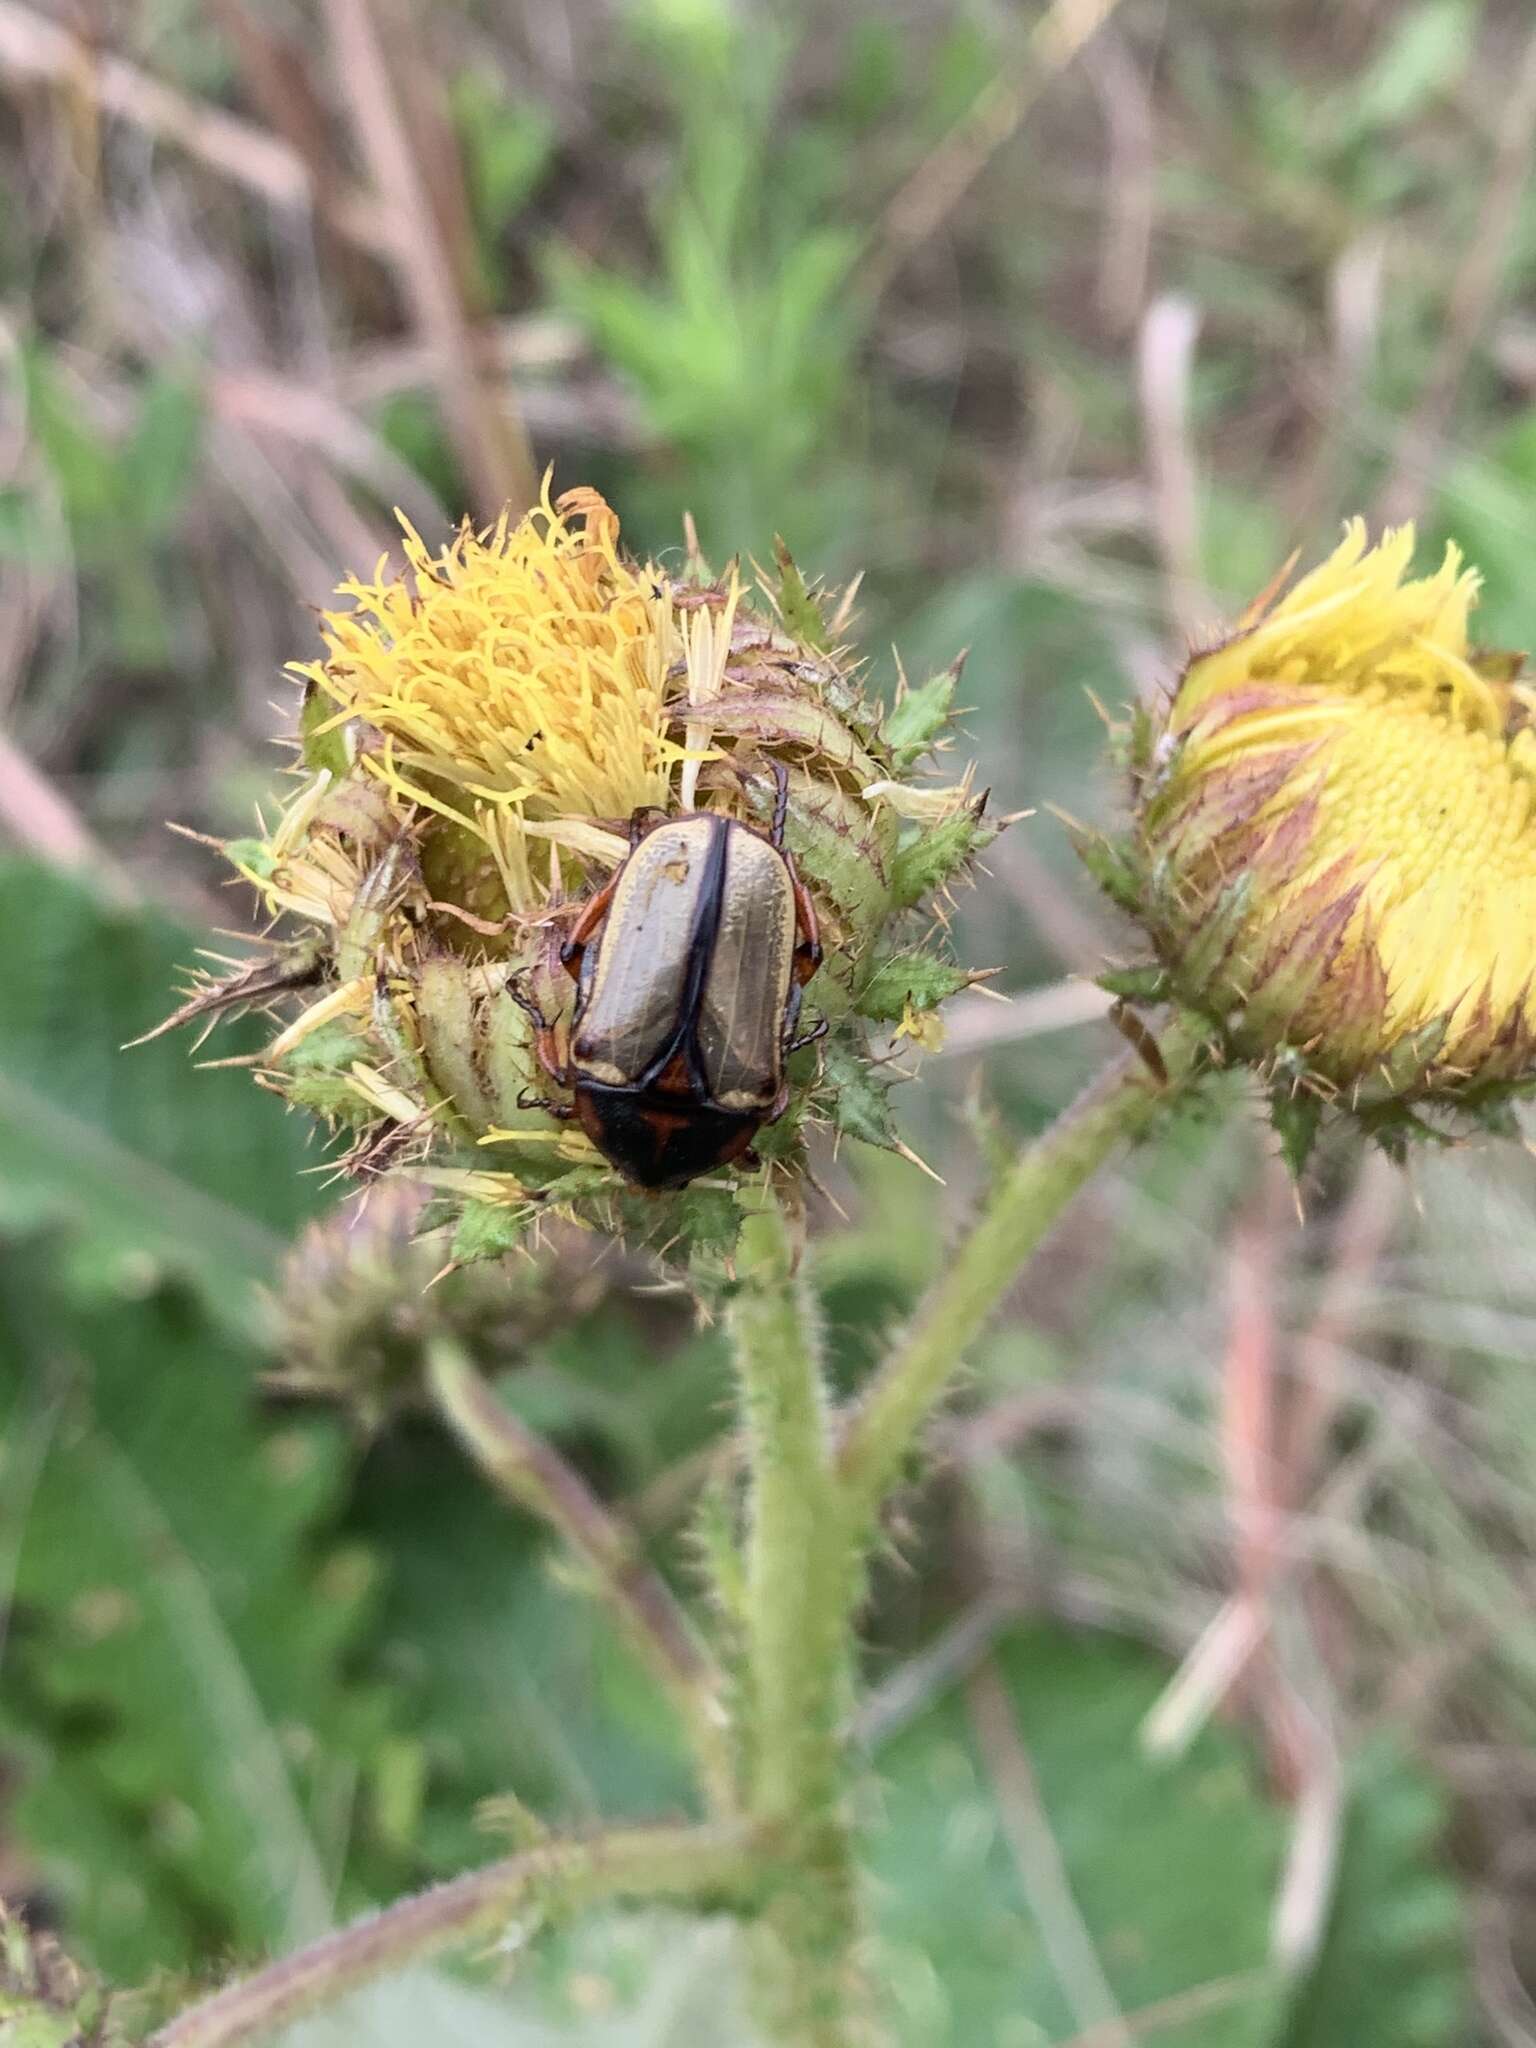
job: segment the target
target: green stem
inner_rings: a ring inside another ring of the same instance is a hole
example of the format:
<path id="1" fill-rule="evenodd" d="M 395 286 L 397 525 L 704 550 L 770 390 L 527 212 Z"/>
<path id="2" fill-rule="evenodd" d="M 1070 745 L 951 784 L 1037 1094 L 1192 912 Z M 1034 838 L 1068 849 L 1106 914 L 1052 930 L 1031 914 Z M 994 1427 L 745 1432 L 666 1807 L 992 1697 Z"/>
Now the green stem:
<path id="1" fill-rule="evenodd" d="M 783 1842 L 785 1877 L 752 1934 L 753 1989 L 761 2023 L 782 2048 L 849 2048 L 865 2039 L 863 1993 L 854 1957 L 859 1933 L 857 1887 L 847 1812 L 843 1726 L 851 1682 L 850 1558 L 834 1476 L 814 1314 L 789 1226 L 776 1204 L 745 1220 L 736 1252 L 740 1286 L 731 1315 L 750 1479 L 744 1600 L 749 1807 Z"/>
<path id="2" fill-rule="evenodd" d="M 1173 1087 L 1190 1077 L 1206 1035 L 1193 1023 L 1176 1017 L 1159 1044 L 1168 1079 L 1159 1082 L 1139 1054 L 1126 1054 L 1110 1066 L 1007 1171 L 920 1305 L 909 1329 L 891 1352 L 851 1414 L 842 1433 L 836 1462 L 855 1541 L 870 1531 L 891 1488 L 899 1482 L 928 1420 L 946 1391 L 966 1351 L 991 1319 L 1021 1268 L 1074 1195 L 1117 1146 L 1141 1134 Z"/>
<path id="3" fill-rule="evenodd" d="M 715 1810 L 731 1811 L 737 1796 L 723 1696 L 724 1680 L 665 1580 L 648 1564 L 632 1531 L 593 1494 L 580 1476 L 549 1443 L 515 1417 L 497 1397 L 455 1339 L 438 1336 L 428 1346 L 427 1381 L 437 1408 L 484 1474 L 508 1500 L 545 1521 L 588 1568 L 596 1591 L 605 1599 L 637 1651 L 671 1695 L 682 1716 L 705 1789 Z"/>
<path id="4" fill-rule="evenodd" d="M 153 2036 L 147 2048 L 234 2048 L 254 2043 L 363 1986 L 452 1948 L 501 1936 L 514 1915 L 554 1916 L 608 1900 L 679 1900 L 706 1909 L 747 1910 L 765 1888 L 758 1839 L 741 1823 L 713 1823 L 698 1827 L 636 1828 L 579 1840 L 551 1841 L 398 1902 L 262 1969 L 186 2010 Z"/>

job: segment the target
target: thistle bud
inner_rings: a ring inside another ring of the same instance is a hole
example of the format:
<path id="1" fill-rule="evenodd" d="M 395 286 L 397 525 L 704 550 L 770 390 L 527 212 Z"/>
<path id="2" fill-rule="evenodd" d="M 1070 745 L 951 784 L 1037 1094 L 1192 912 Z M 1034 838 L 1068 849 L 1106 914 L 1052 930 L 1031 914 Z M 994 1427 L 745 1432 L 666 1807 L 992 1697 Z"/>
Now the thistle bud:
<path id="1" fill-rule="evenodd" d="M 778 822 L 820 928 L 821 963 L 804 987 L 798 1030 L 823 1040 L 789 1056 L 783 1108 L 763 1125 L 759 1153 L 785 1176 L 802 1170 L 806 1127 L 855 1119 L 858 1136 L 897 1141 L 865 1099 L 825 1077 L 869 1064 L 871 1026 L 934 1042 L 937 1006 L 968 978 L 947 960 L 932 908 L 994 832 L 968 781 L 939 788 L 915 775 L 915 763 L 943 741 L 955 672 L 903 694 L 890 712 L 864 697 L 857 664 L 839 643 L 848 611 L 807 586 L 780 544 L 775 573 L 713 575 L 693 554 L 685 577 L 623 553 L 617 518 L 594 490 L 548 498 L 536 510 L 477 534 L 466 526 L 437 553 L 405 526 L 405 572 L 343 582 L 340 607 L 322 616 L 323 655 L 294 669 L 303 692 L 296 785 L 269 831 L 224 849 L 277 924 L 275 954 L 195 990 L 175 1021 L 251 1002 L 274 1005 L 281 1023 L 260 1062 L 262 1080 L 350 1136 L 353 1173 L 406 1172 L 434 1189 L 460 1259 L 500 1250 L 552 1203 L 584 1219 L 683 1242 L 724 1231 L 717 1204 L 744 1168 L 730 1163 L 668 1201 L 640 1200 L 569 1115 L 571 1092 L 551 1048 L 568 1047 L 576 992 L 561 946 L 631 851 L 632 822 L 705 811 L 771 834 Z"/>
<path id="2" fill-rule="evenodd" d="M 1120 994 L 1168 996 L 1205 1017 L 1224 1056 L 1251 1064 L 1267 1079 L 1287 1151 L 1299 1163 L 1328 1104 L 1343 1105 L 1393 1152 L 1451 1112 L 1502 1125 L 1513 1092 L 1536 1078 L 1536 740 L 1521 657 L 1477 650 L 1467 629 L 1480 582 L 1451 545 L 1435 574 L 1410 579 L 1413 529 L 1390 532 L 1373 548 L 1357 519 L 1333 555 L 1281 597 L 1267 592 L 1225 640 L 1193 657 L 1167 702 L 1128 734 L 1134 822 L 1127 841 L 1087 847 L 1091 866 L 1150 938 L 1157 966 L 1106 979 Z"/>
<path id="3" fill-rule="evenodd" d="M 591 1259 L 563 1256 L 540 1262 L 526 1258 L 496 1266 L 446 1262 L 437 1234 L 424 1230 L 422 1191 L 400 1179 L 385 1177 L 355 1204 L 320 1219 L 303 1231 L 284 1263 L 277 1291 L 276 1347 L 286 1363 L 273 1382 L 281 1391 L 338 1399 L 371 1431 L 415 1398 L 432 1337 L 449 1334 L 471 1355 L 504 1362 L 546 1331 L 595 1304 L 605 1286 Z"/>

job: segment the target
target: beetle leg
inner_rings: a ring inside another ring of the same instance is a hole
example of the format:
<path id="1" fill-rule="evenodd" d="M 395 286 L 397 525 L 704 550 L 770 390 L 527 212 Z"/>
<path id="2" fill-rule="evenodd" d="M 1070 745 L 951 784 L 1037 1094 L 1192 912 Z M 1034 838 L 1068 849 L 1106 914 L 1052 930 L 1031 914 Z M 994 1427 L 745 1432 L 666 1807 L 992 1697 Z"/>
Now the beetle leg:
<path id="1" fill-rule="evenodd" d="M 609 908 L 617 876 L 588 901 L 560 949 L 561 962 L 573 979 L 579 978 L 583 953 Z"/>
<path id="2" fill-rule="evenodd" d="M 826 1036 L 830 1028 L 828 1019 L 822 1018 L 806 1032 L 797 1034 L 796 1030 L 803 999 L 803 986 L 797 981 L 791 986 L 785 1008 L 781 1034 L 781 1058 L 786 1059 L 796 1052 Z M 781 1109 L 774 1114 L 782 1113 Z"/>
<path id="3" fill-rule="evenodd" d="M 534 1052 L 539 1064 L 552 1080 L 562 1086 L 569 1086 L 568 1067 L 560 1058 L 556 1037 L 556 1026 L 547 1021 L 538 1005 L 521 986 L 522 976 L 511 977 L 506 986 L 506 992 L 531 1020 L 534 1026 Z M 551 1104 L 524 1102 L 520 1094 L 519 1107 L 533 1107 L 558 1108 Z"/>
<path id="4" fill-rule="evenodd" d="M 516 1101 L 516 1107 L 521 1110 L 538 1110 L 562 1121 L 570 1120 L 576 1116 L 576 1110 L 572 1104 L 557 1102 L 551 1098 L 535 1095 L 525 1088 L 519 1091 Z"/>
<path id="5" fill-rule="evenodd" d="M 776 794 L 769 835 L 770 841 L 780 853 L 784 853 L 784 838 L 787 819 L 789 784 L 787 771 L 783 763 L 775 758 L 770 758 L 769 769 L 774 781 Z"/>
<path id="6" fill-rule="evenodd" d="M 551 1028 L 537 1003 L 527 993 L 521 985 L 523 977 L 520 973 L 510 977 L 505 985 L 505 991 L 534 1024 L 537 1032 L 543 1033 Z"/>
<path id="7" fill-rule="evenodd" d="M 778 1122 L 788 1108 L 791 1092 L 787 1078 L 782 1081 L 779 1089 L 763 1120 L 765 1126 L 770 1127 Z"/>
<path id="8" fill-rule="evenodd" d="M 783 856 L 790 874 L 794 895 L 798 939 L 794 960 L 795 980 L 802 986 L 815 974 L 822 956 L 819 932 L 819 922 L 813 899 L 799 877 L 791 856 L 784 852 Z"/>

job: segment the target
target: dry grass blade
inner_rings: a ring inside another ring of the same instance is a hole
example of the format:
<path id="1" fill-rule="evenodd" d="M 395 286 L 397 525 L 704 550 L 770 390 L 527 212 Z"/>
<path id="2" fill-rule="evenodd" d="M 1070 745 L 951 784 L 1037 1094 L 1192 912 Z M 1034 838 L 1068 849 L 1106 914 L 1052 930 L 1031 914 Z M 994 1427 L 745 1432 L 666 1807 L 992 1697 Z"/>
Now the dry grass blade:
<path id="1" fill-rule="evenodd" d="M 397 505 L 424 531 L 446 522 L 447 514 L 426 482 L 362 419 L 323 390 L 310 387 L 293 378 L 248 368 L 212 376 L 209 387 L 210 404 L 219 417 L 231 426 L 322 455 L 332 473 L 360 481 L 385 504 Z M 368 559 L 379 550 L 376 540 L 361 558 Z"/>
<path id="2" fill-rule="evenodd" d="M 1186 642 L 1195 646 L 1209 631 L 1213 607 L 1201 578 L 1197 475 L 1190 435 L 1189 402 L 1191 375 L 1200 322 L 1198 310 L 1188 298 L 1170 294 L 1158 298 L 1147 311 L 1138 339 L 1138 384 L 1148 469 L 1152 531 L 1163 571 L 1168 615 Z"/>
<path id="3" fill-rule="evenodd" d="M 966 1685 L 966 1700 L 977 1743 L 993 1783 L 1003 1824 L 1029 1908 L 1077 2027 L 1088 2030 L 1107 2048 L 1131 2048 L 1135 2038 L 1125 2020 L 1072 1890 L 1062 1853 L 1041 1800 L 1035 1774 L 1017 1724 L 1013 1704 L 995 1661 L 989 1658 L 977 1667 Z"/>
<path id="4" fill-rule="evenodd" d="M 310 210 L 321 200 L 306 162 L 292 147 L 255 125 L 183 94 L 118 56 L 100 53 L 78 35 L 10 0 L 0 0 L 0 82 L 61 88 L 79 94 L 99 112 L 124 121 L 189 155 L 280 208 Z M 392 254 L 394 237 L 381 210 L 372 200 L 351 190 L 340 190 L 325 197 L 326 217 L 341 235 L 377 254 Z"/>
<path id="5" fill-rule="evenodd" d="M 327 195 L 344 184 L 344 168 L 330 119 L 295 36 L 284 36 L 275 25 L 262 20 L 246 0 L 209 0 L 209 9 L 235 54 L 249 98 L 262 118 L 292 147 L 307 169 L 318 194 Z"/>
<path id="6" fill-rule="evenodd" d="M 346 92 L 358 140 L 390 219 L 393 258 L 414 322 L 432 349 L 440 407 L 459 461 L 483 517 L 494 517 L 505 504 L 518 514 L 537 497 L 534 465 L 522 423 L 485 379 L 471 337 L 462 292 L 395 84 L 386 49 L 370 0 L 330 0 L 327 9 L 338 72 Z"/>
<path id="7" fill-rule="evenodd" d="M 53 866 L 80 870 L 118 901 L 131 901 L 135 892 L 74 809 L 51 782 L 0 731 L 0 828 L 10 833 L 20 845 Z"/>
<path id="8" fill-rule="evenodd" d="M 1145 300 L 1156 209 L 1155 117 L 1149 79 L 1122 37 L 1112 32 L 1097 37 L 1085 53 L 1085 72 L 1104 112 L 1106 132 L 1105 214 L 1095 295 L 1107 327 L 1116 334 L 1127 334 L 1134 328 Z"/>
<path id="9" fill-rule="evenodd" d="M 1251 1996 L 1265 1982 L 1262 1972 L 1252 1972 L 1214 1979 L 1144 2007 L 1138 2008 L 1107 2024 L 1092 2027 L 1062 2044 L 1062 2048 L 1117 2048 L 1128 2037 L 1137 2041 L 1149 2041 L 1172 2029 L 1182 2027 L 1241 2002 Z"/>
<path id="10" fill-rule="evenodd" d="M 1011 998 L 1005 1005 L 967 994 L 956 999 L 948 1019 L 946 1041 L 931 1058 L 952 1058 L 1071 1029 L 1108 1017 L 1114 999 L 1090 981 L 1064 980 Z"/>

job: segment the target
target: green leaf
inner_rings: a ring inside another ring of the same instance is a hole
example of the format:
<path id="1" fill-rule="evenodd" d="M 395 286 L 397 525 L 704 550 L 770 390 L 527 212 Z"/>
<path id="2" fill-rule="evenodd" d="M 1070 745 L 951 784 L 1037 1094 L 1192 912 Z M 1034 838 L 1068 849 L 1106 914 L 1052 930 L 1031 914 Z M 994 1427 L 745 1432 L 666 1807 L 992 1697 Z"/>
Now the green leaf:
<path id="1" fill-rule="evenodd" d="M 499 1258 L 518 1249 L 529 1236 L 533 1212 L 530 1205 L 465 1201 L 459 1214 L 451 1244 L 450 1257 L 460 1266 Z"/>
<path id="2" fill-rule="evenodd" d="M 891 1082 L 875 1069 L 866 1046 L 851 1043 L 844 1034 L 835 1034 L 825 1042 L 822 1084 L 818 1097 L 836 1129 L 863 1142 L 893 1150 L 899 1142 L 889 1105 Z"/>
<path id="3" fill-rule="evenodd" d="M 320 1117 L 344 1123 L 366 1122 L 373 1112 L 357 1092 L 350 1070 L 355 1061 L 368 1055 L 369 1047 L 356 1020 L 344 1017 L 330 1020 L 308 1034 L 280 1060 L 288 1100 Z"/>
<path id="4" fill-rule="evenodd" d="M 895 1023 L 901 1020 L 909 1003 L 918 1012 L 930 1011 L 968 985 L 972 977 L 953 963 L 918 951 L 895 954 L 877 965 L 864 986 L 856 1006 L 860 1014 L 875 1021 Z"/>
<path id="5" fill-rule="evenodd" d="M 1074 2040 L 1113 2004 L 1128 2016 L 1187 1996 L 1189 2013 L 1157 2027 L 1158 2048 L 1271 2048 L 1280 1992 L 1266 1958 L 1271 1904 L 1285 1840 L 1285 1818 L 1265 1799 L 1248 1749 L 1232 1732 L 1210 1727 L 1177 1764 L 1153 1763 L 1142 1750 L 1138 1728 L 1167 1679 L 1160 1660 L 1132 1645 L 1041 1625 L 1015 1630 L 993 1652 L 1003 1728 L 979 1739 L 976 1710 L 957 1692 L 940 1699 L 880 1750 L 882 1821 L 870 1839 L 882 1938 L 878 1967 L 906 2048 L 964 2048 L 1005 2038 L 1045 2044 Z"/>
<path id="6" fill-rule="evenodd" d="M 1104 835 L 1073 828 L 1069 833 L 1074 849 L 1096 883 L 1117 906 L 1133 915 L 1140 911 L 1145 893 L 1144 877 L 1130 847 Z"/>
<path id="7" fill-rule="evenodd" d="M 190 1294 L 174 1290 L 83 1304 L 66 1296 L 34 1246 L 0 1255 L 0 1425 L 8 1448 L 14 1597 L 3 1721 L 8 1747 L 21 1763 L 8 1823 L 62 1907 L 72 1938 L 113 1977 L 133 1981 L 155 1968 L 194 1965 L 219 1948 L 248 1955 L 321 1932 L 330 1920 L 339 1850 L 377 1722 L 375 1704 L 342 1680 L 370 1599 L 373 1569 L 361 1551 L 317 1553 L 316 1538 L 334 1516 L 343 1469 L 340 1437 L 308 1423 L 264 1431 L 255 1414 L 253 1356 L 217 1331 Z"/>
<path id="8" fill-rule="evenodd" d="M 1408 121 L 1435 98 L 1450 95 L 1469 64 L 1475 46 L 1477 15 L 1467 0 L 1421 0 L 1418 5 L 1398 10 L 1372 64 L 1350 82 L 1343 118 L 1352 134 L 1362 134 Z"/>
<path id="9" fill-rule="evenodd" d="M 26 392 L 27 424 L 56 481 L 68 517 L 75 527 L 97 527 L 118 517 L 122 509 L 122 491 L 115 447 L 85 424 L 79 406 L 71 400 L 57 376 L 47 351 L 29 346 L 21 357 Z"/>
<path id="10" fill-rule="evenodd" d="M 809 592 L 802 575 L 782 537 L 774 535 L 774 555 L 780 578 L 777 596 L 783 622 L 788 633 L 804 645 L 819 651 L 825 651 L 829 644 L 825 622 L 820 608 Z"/>
<path id="11" fill-rule="evenodd" d="M 1294 1089 L 1288 1084 L 1275 1089 L 1270 1095 L 1270 1118 L 1280 1141 L 1282 1155 L 1294 1179 L 1299 1180 L 1304 1172 L 1321 1127 L 1325 1106 L 1321 1098 L 1306 1089 Z"/>
<path id="12" fill-rule="evenodd" d="M 894 904 L 902 908 L 914 907 L 954 878 L 996 837 L 996 828 L 969 805 L 938 824 L 920 832 L 900 847 L 891 864 L 890 896 Z"/>
<path id="13" fill-rule="evenodd" d="M 485 68 L 456 72 L 449 85 L 450 108 L 463 146 L 466 172 L 476 216 L 490 256 L 495 237 L 514 219 L 532 196 L 550 165 L 559 136 L 558 124 L 549 110 L 535 101 L 510 103 L 501 83 Z"/>
<path id="14" fill-rule="evenodd" d="M 55 518 L 50 519 L 46 509 L 33 491 L 10 485 L 0 488 L 0 557 L 15 561 L 56 564 L 62 551 Z"/>
<path id="15" fill-rule="evenodd" d="M 236 837 L 224 842 L 221 850 L 229 862 L 264 880 L 270 878 L 279 865 L 278 857 L 274 856 L 267 841 L 257 837 Z M 306 758 L 306 766 L 323 764 L 311 764 Z"/>
<path id="16" fill-rule="evenodd" d="M 963 657 L 948 668 L 902 694 L 886 714 L 882 726 L 882 737 L 893 753 L 898 770 L 911 766 L 928 750 L 948 722 L 963 661 Z"/>
<path id="17" fill-rule="evenodd" d="M 1169 992 L 1167 971 L 1153 962 L 1121 969 L 1108 970 L 1095 977 L 1097 985 L 1107 993 L 1130 1003 L 1161 1003 L 1168 999 Z"/>
<path id="18" fill-rule="evenodd" d="M 195 938 L 157 914 L 108 907 L 81 885 L 29 862 L 0 862 L 0 929 L 6 934 L 7 971 L 0 981 L 0 1236 L 55 1222 L 69 1227 L 81 1273 L 93 1266 L 109 1288 L 131 1270 L 142 1289 L 161 1273 L 193 1282 L 214 1314 L 241 1328 L 251 1317 L 250 1283 L 266 1280 L 292 1227 L 323 1205 L 303 1127 L 240 1071 L 195 1073 L 190 1033 L 119 1051 L 172 1009 L 178 973 L 195 952 Z M 260 1028 L 238 1022 L 219 1034 L 219 1050 L 233 1054 L 261 1043 Z"/>
<path id="19" fill-rule="evenodd" d="M 397 1689 L 427 1764 L 424 1814 L 416 1848 L 431 1868 L 447 1872 L 495 1851 L 472 1817 L 479 1801 L 510 1793 L 554 1824 L 592 1825 L 601 1817 L 651 1817 L 687 1806 L 690 1780 L 670 1710 L 602 1610 L 581 1590 L 565 1583 L 537 1525 L 496 1498 L 465 1469 L 460 1452 L 437 1435 L 398 1430 L 380 1442 L 369 1462 L 353 1525 L 369 1548 L 387 1549 L 393 1568 L 377 1653 L 379 1673 Z M 531 1402 L 530 1420 L 549 1426 L 538 1396 L 569 1408 L 570 1389 L 511 1381 Z M 611 1372 L 615 1354 L 606 1346 L 599 1354 Z"/>
<path id="20" fill-rule="evenodd" d="M 304 767 L 312 771 L 327 769 L 339 780 L 351 766 L 351 748 L 345 723 L 337 723 L 338 705 L 311 680 L 306 684 L 299 721 L 299 729 Z M 251 846 L 258 859 L 269 862 L 271 858 L 263 841 L 238 843 Z M 241 862 L 256 872 L 262 872 L 249 857 Z M 229 850 L 231 859 L 239 858 L 232 844 Z"/>

